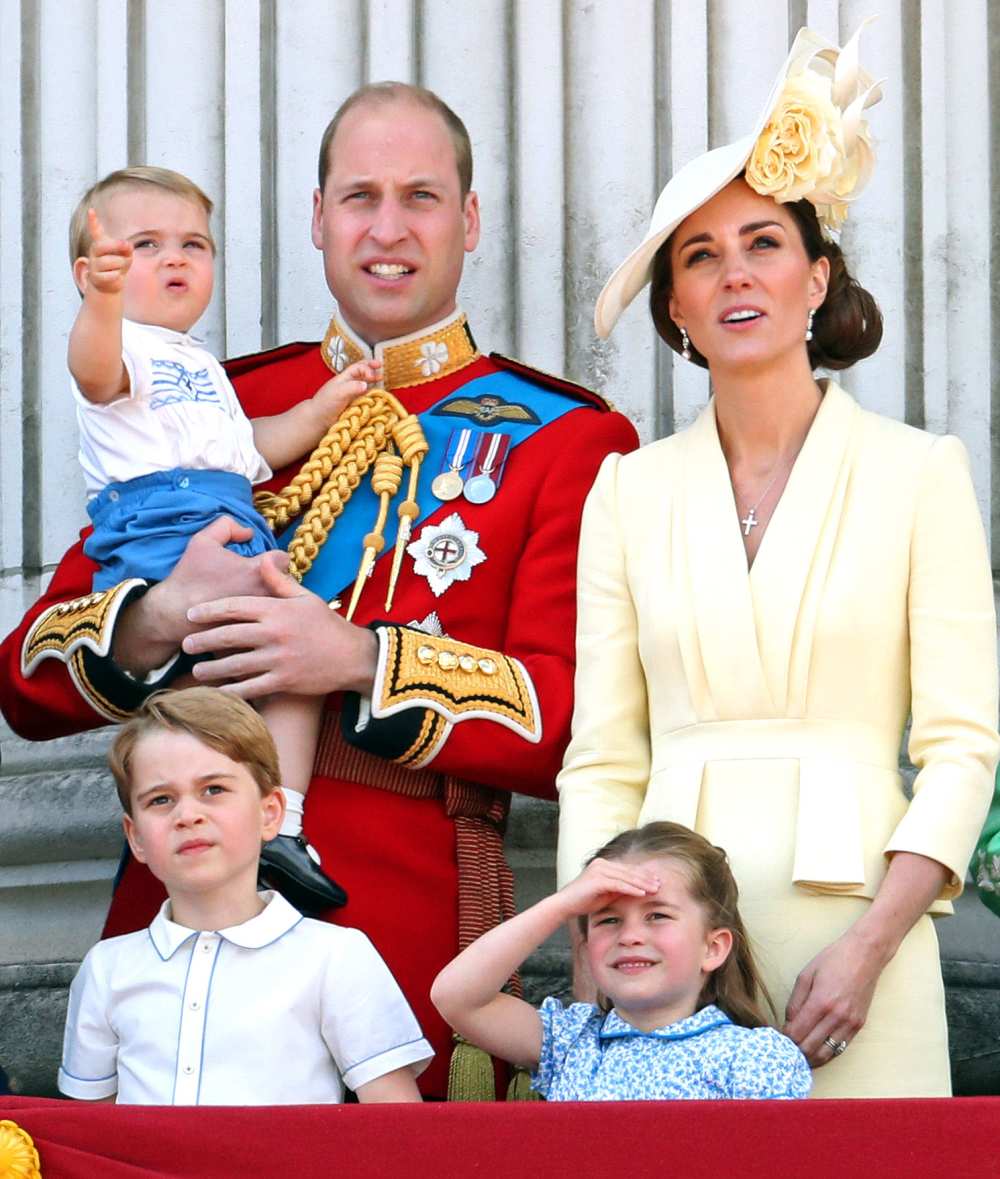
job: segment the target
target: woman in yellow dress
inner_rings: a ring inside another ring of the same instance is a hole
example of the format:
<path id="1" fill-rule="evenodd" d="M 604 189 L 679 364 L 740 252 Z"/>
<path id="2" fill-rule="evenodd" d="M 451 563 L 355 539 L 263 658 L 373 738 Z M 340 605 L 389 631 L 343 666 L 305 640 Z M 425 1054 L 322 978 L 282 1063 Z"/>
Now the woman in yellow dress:
<path id="1" fill-rule="evenodd" d="M 949 912 L 986 812 L 998 754 L 996 632 L 989 561 L 963 445 L 867 412 L 834 382 L 814 379 L 815 368 L 844 368 L 876 350 L 882 321 L 874 301 L 850 276 L 831 233 L 871 171 L 872 154 L 863 112 L 880 94 L 857 64 L 857 37 L 841 51 L 802 30 L 752 135 L 687 164 L 663 190 L 646 239 L 611 277 L 596 307 L 597 331 L 607 336 L 621 311 L 651 279 L 651 311 L 659 334 L 676 351 L 710 370 L 714 397 L 690 429 L 604 463 L 585 510 L 580 552 L 577 694 L 573 736 L 560 779 L 560 879 L 575 877 L 586 856 L 620 831 L 656 818 L 684 822 L 727 850 L 740 888 L 742 910 L 776 1006 L 778 1025 L 799 1044 L 815 1070 L 814 1096 L 930 1096 L 950 1093 L 943 985 L 931 913 Z M 912 713 L 908 755 L 918 770 L 909 802 L 897 770 L 902 734 Z"/>

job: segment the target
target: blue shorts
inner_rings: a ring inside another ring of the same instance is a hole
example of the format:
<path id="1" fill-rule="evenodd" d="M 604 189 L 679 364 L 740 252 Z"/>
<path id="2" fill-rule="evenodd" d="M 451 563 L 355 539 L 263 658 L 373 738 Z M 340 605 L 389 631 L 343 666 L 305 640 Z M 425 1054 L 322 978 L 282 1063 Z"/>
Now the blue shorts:
<path id="1" fill-rule="evenodd" d="M 165 580 L 183 554 L 191 537 L 221 515 L 227 515 L 254 532 L 250 541 L 228 544 L 230 550 L 245 556 L 254 556 L 277 547 L 267 524 L 252 505 L 252 486 L 245 477 L 227 472 L 178 468 L 108 485 L 87 504 L 94 530 L 84 544 L 84 553 L 101 566 L 93 577 L 93 590 L 106 589 L 134 576 L 152 581 Z"/>

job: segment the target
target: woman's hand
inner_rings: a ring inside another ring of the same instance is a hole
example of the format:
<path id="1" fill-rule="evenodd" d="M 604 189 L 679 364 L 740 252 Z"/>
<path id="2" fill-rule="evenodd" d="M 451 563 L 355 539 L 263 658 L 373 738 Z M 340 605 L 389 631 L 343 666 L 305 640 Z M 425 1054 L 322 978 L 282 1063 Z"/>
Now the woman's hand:
<path id="1" fill-rule="evenodd" d="M 911 851 L 893 853 L 885 878 L 867 911 L 840 938 L 815 956 L 799 975 L 787 1006 L 784 1033 L 796 1042 L 814 1068 L 829 1062 L 837 1054 L 824 1040 L 848 1044 L 864 1024 L 879 977 L 908 932 L 941 891 L 951 874 L 946 865 Z"/>
<path id="2" fill-rule="evenodd" d="M 826 1064 L 837 1055 L 826 1040 L 849 1045 L 865 1022 L 879 977 L 886 963 L 883 954 L 853 927 L 815 956 L 799 974 L 786 1008 L 786 1021 L 782 1031 L 797 1043 L 813 1069 Z"/>

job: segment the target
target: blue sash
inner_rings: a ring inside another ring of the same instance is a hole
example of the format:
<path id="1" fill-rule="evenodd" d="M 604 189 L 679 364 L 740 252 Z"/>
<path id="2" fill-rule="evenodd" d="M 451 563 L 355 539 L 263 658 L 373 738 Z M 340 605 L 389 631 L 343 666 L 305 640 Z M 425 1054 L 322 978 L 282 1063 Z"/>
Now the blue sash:
<path id="1" fill-rule="evenodd" d="M 449 437 L 456 427 L 471 426 L 510 436 L 510 451 L 541 428 L 583 404 L 560 392 L 548 389 L 512 373 L 504 371 L 480 377 L 451 392 L 418 416 L 430 449 L 422 464 L 417 497 L 419 515 L 413 526 L 414 536 L 422 521 L 442 507 L 460 512 L 471 526 L 478 508 L 463 498 L 446 506 L 431 491 L 432 480 L 441 471 Z M 355 581 L 363 549 L 363 538 L 373 528 L 378 512 L 379 500 L 366 477 L 354 492 L 303 581 L 307 588 L 328 599 Z M 480 397 L 487 394 L 496 396 L 505 402 L 526 403 L 538 418 L 537 422 L 496 421 L 478 424 L 465 417 L 434 412 L 454 401 Z M 401 490 L 392 504 L 384 532 L 385 544 L 383 555 L 392 554 L 399 526 L 395 507 L 405 493 L 408 475 L 405 470 Z M 298 519 L 278 537 L 278 546 L 286 550 L 298 524 Z"/>

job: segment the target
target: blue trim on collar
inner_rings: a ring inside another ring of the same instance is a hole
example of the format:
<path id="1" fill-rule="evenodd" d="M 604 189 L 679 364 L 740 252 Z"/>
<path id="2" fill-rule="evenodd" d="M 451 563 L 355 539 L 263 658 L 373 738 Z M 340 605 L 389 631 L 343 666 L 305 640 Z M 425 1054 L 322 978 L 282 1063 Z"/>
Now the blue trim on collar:
<path id="1" fill-rule="evenodd" d="M 710 1004 L 691 1016 L 661 1028 L 644 1031 L 633 1026 L 620 1017 L 614 1009 L 607 1014 L 598 1033 L 601 1040 L 622 1039 L 633 1037 L 646 1037 L 663 1040 L 681 1040 L 694 1037 L 715 1029 L 732 1023 L 728 1016 L 717 1007 Z"/>
<path id="2" fill-rule="evenodd" d="M 265 901 L 265 908 L 257 915 L 240 924 L 217 930 L 193 930 L 172 921 L 168 914 L 170 901 L 165 901 L 148 929 L 150 939 L 160 959 L 166 961 L 191 938 L 203 932 L 216 934 L 220 938 L 244 949 L 257 949 L 273 943 L 297 926 L 303 919 L 302 915 L 279 894 L 271 891 L 262 891 L 258 895 Z"/>

